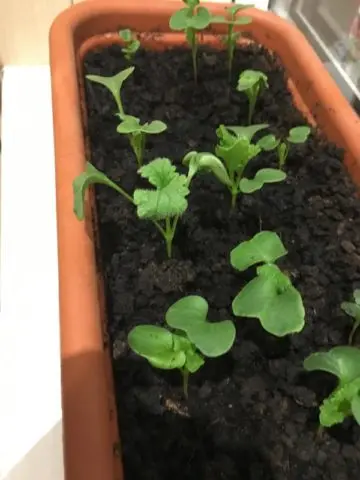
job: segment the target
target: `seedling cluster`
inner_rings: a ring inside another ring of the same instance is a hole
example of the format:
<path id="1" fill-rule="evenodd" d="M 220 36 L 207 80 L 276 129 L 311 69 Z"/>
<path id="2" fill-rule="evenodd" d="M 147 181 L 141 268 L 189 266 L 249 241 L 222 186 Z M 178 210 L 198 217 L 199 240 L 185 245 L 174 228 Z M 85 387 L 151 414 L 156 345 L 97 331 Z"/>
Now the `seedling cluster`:
<path id="1" fill-rule="evenodd" d="M 184 154 L 183 163 L 187 169 L 186 174 L 180 173 L 169 158 L 156 158 L 146 163 L 146 139 L 148 135 L 159 135 L 167 129 L 167 125 L 159 120 L 144 121 L 126 112 L 122 100 L 122 89 L 136 68 L 131 66 L 113 76 L 88 75 L 87 79 L 103 86 L 111 93 L 117 108 L 115 114 L 119 120 L 116 132 L 127 137 L 136 159 L 139 175 L 149 183 L 148 188 L 138 188 L 129 193 L 88 162 L 84 171 L 73 182 L 75 216 L 80 220 L 85 218 L 84 204 L 86 191 L 92 184 L 103 184 L 115 190 L 133 205 L 139 219 L 151 221 L 165 241 L 167 256 L 171 258 L 173 241 L 180 218 L 187 211 L 192 179 L 201 172 L 209 172 L 229 190 L 231 197 L 231 207 L 235 208 L 238 196 L 255 192 L 267 184 L 281 182 L 286 179 L 285 169 L 291 145 L 305 143 L 310 135 L 310 127 L 300 125 L 291 129 L 285 138 L 278 138 L 272 134 L 266 134 L 254 143 L 254 136 L 268 128 L 269 124 L 251 124 L 259 99 L 270 86 L 265 72 L 245 69 L 238 77 L 237 89 L 248 97 L 248 126 L 219 125 L 216 131 L 217 141 L 213 152 L 191 151 Z M 208 305 L 205 299 L 196 295 L 190 295 L 175 302 L 165 313 L 166 326 L 138 325 L 127 335 L 130 348 L 157 369 L 178 369 L 182 374 L 184 394 L 187 398 L 189 375 L 199 370 L 208 358 L 218 357 L 230 351 L 235 341 L 235 326 L 232 320 L 208 321 Z M 257 319 L 265 331 L 277 338 L 300 332 L 305 325 L 305 311 L 301 295 L 278 263 L 288 252 L 276 232 L 262 231 L 251 238 L 234 247 L 229 256 L 231 267 L 242 273 L 255 266 L 255 275 L 232 300 L 232 311 L 235 317 Z M 342 310 L 354 319 L 348 346 L 335 347 L 328 352 L 312 353 L 303 363 L 307 371 L 321 370 L 334 374 L 339 380 L 338 386 L 320 407 L 320 424 L 327 427 L 340 423 L 351 414 L 360 425 L 360 349 L 351 345 L 360 324 L 360 290 L 354 290 L 354 302 L 341 303 Z M 212 16 L 208 9 L 200 5 L 200 0 L 183 0 L 185 6 L 171 16 L 169 23 L 172 30 L 184 32 L 191 49 L 194 78 L 198 82 L 197 58 L 200 33 L 212 24 L 221 23 L 227 25 L 227 33 L 223 40 L 228 54 L 228 73 L 231 80 L 235 47 L 242 33 L 235 28 L 251 22 L 251 17 L 238 15 L 246 7 L 239 5 L 228 7 L 224 16 Z M 251 178 L 245 175 L 248 164 L 264 151 L 277 151 L 278 168 L 261 168 Z M 141 43 L 129 29 L 118 32 L 124 44 L 122 51 L 128 61 L 132 63 Z"/>

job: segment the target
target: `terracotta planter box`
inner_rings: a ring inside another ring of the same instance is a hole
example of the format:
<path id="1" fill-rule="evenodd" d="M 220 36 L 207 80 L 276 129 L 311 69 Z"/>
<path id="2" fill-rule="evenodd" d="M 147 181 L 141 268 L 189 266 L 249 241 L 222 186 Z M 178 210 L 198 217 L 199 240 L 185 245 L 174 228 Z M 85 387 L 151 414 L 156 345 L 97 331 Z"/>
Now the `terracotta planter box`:
<path id="1" fill-rule="evenodd" d="M 89 209 L 86 222 L 78 222 L 73 213 L 72 180 L 84 170 L 87 151 L 84 132 L 82 62 L 85 53 L 99 44 L 116 42 L 117 35 L 108 32 L 116 32 L 121 25 L 139 32 L 158 32 L 165 34 L 156 39 L 157 46 L 172 46 L 183 42 L 182 34 L 169 34 L 168 20 L 172 12 L 179 7 L 179 3 L 160 1 L 151 3 L 133 0 L 85 2 L 65 11 L 55 21 L 50 32 L 50 46 L 56 159 L 57 205 L 62 361 L 62 375 L 66 480 L 119 480 L 123 478 L 119 448 L 113 385 L 106 331 L 102 279 L 96 263 L 96 228 Z M 250 9 L 247 13 L 252 16 L 254 22 L 243 28 L 257 41 L 278 55 L 289 77 L 289 85 L 297 105 L 331 140 L 344 149 L 344 160 L 356 182 L 360 183 L 360 121 L 304 37 L 297 29 L 273 14 Z M 208 8 L 216 15 L 223 14 L 224 4 L 208 4 Z M 217 42 L 214 36 L 208 35 L 204 39 L 209 45 Z M 155 48 L 154 39 L 145 41 L 145 48 Z M 212 30 L 218 34 L 225 32 L 220 26 Z"/>

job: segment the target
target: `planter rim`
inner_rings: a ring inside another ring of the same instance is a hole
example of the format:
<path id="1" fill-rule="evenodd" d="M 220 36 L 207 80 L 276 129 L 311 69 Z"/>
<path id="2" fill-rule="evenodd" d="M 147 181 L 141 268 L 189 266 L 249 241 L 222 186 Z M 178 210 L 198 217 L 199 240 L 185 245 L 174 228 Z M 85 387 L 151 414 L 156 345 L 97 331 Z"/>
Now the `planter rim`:
<path id="1" fill-rule="evenodd" d="M 55 18 L 50 31 L 50 56 L 55 152 L 59 271 L 59 291 L 62 370 L 62 393 L 64 432 L 65 480 L 122 480 L 123 476 L 120 461 L 113 452 L 118 437 L 109 352 L 105 345 L 103 293 L 101 276 L 97 270 L 94 235 L 89 204 L 86 222 L 79 222 L 73 213 L 72 180 L 83 171 L 87 152 L 84 138 L 80 72 L 81 48 L 89 38 L 115 31 L 120 27 L 120 18 L 127 19 L 129 27 L 139 31 L 149 31 L 150 24 L 156 31 L 168 33 L 168 16 L 183 5 L 180 1 L 159 1 L 151 6 L 151 11 L 146 10 L 147 0 L 91 0 L 70 7 Z M 272 13 L 250 8 L 242 12 L 252 16 L 254 22 L 244 27 L 244 31 L 253 33 L 255 40 L 278 54 L 290 78 L 290 84 L 297 106 L 307 115 L 309 122 L 313 118 L 326 135 L 346 151 L 344 160 L 356 182 L 360 184 L 360 120 L 302 33 L 294 26 Z M 222 14 L 226 5 L 222 3 L 203 3 L 216 15 Z M 220 25 L 215 33 L 224 33 Z"/>

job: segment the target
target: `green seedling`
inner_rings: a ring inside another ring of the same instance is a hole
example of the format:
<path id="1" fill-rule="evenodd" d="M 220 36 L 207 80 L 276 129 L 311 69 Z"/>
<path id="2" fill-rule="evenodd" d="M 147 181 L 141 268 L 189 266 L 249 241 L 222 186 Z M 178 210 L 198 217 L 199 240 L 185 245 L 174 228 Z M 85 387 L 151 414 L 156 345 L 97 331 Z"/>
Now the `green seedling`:
<path id="1" fill-rule="evenodd" d="M 192 57 L 194 76 L 195 83 L 197 83 L 197 79 L 198 75 L 197 70 L 197 55 L 198 47 L 197 32 L 203 30 L 210 25 L 212 16 L 207 8 L 200 6 L 200 0 L 182 0 L 186 7 L 175 12 L 171 17 L 169 23 L 170 29 L 177 31 L 185 31 L 186 39 L 192 51 Z"/>
<path id="2" fill-rule="evenodd" d="M 276 261 L 287 254 L 285 247 L 276 233 L 268 231 L 264 231 L 255 235 L 251 240 L 243 242 L 231 251 L 230 258 L 231 265 L 237 270 L 242 272 L 255 265 L 262 264 L 256 269 L 257 276 L 242 289 L 232 302 L 232 307 L 234 315 L 241 317 L 257 318 L 266 331 L 278 337 L 282 337 L 289 334 L 299 332 L 303 329 L 305 321 L 305 312 L 301 296 L 288 277 L 275 265 Z"/>
<path id="3" fill-rule="evenodd" d="M 238 91 L 243 92 L 247 95 L 249 103 L 248 123 L 251 124 L 253 115 L 255 110 L 256 103 L 259 96 L 268 86 L 268 79 L 267 75 L 260 71 L 252 70 L 244 70 L 240 75 L 238 80 L 237 89 Z"/>
<path id="4" fill-rule="evenodd" d="M 353 293 L 353 297 L 355 302 L 344 302 L 341 304 L 341 308 L 343 311 L 354 319 L 354 323 L 351 331 L 349 337 L 349 344 L 352 344 L 354 336 L 357 330 L 360 325 L 360 289 L 356 289 Z"/>
<path id="5" fill-rule="evenodd" d="M 137 160 L 138 166 L 142 166 L 145 147 L 146 139 L 146 135 L 152 135 L 161 133 L 167 129 L 166 124 L 161 121 L 156 120 L 149 123 L 147 122 L 142 125 L 140 123 L 140 119 L 130 115 L 125 115 L 121 117 L 121 122 L 117 128 L 117 133 L 128 135 L 129 141 Z"/>
<path id="6" fill-rule="evenodd" d="M 250 160 L 256 156 L 261 151 L 260 147 L 251 143 L 252 138 L 254 134 L 262 129 L 268 126 L 264 124 L 247 127 L 224 127 L 222 124 L 217 130 L 219 142 L 215 149 L 216 156 L 210 153 L 191 151 L 183 158 L 183 163 L 188 165 L 190 177 L 194 176 L 196 172 L 203 170 L 211 171 L 229 190 L 231 194 L 231 206 L 234 208 L 239 193 L 252 193 L 260 189 L 267 183 L 272 183 L 279 182 L 285 179 L 286 175 L 281 171 L 276 169 L 266 168 L 258 171 L 253 179 L 243 178 L 245 169 Z"/>
<path id="7" fill-rule="evenodd" d="M 79 220 L 84 220 L 84 200 L 86 191 L 88 187 L 94 184 L 104 184 L 115 190 L 119 193 L 131 203 L 137 207 L 137 216 L 141 219 L 147 219 L 152 221 L 163 237 L 165 241 L 167 254 L 170 259 L 172 252 L 172 244 L 179 218 L 186 210 L 188 205 L 186 197 L 189 195 L 189 181 L 187 177 L 178 173 L 168 158 L 157 158 L 148 164 L 140 168 L 139 172 L 142 177 L 148 179 L 149 183 L 155 187 L 154 189 L 136 189 L 134 193 L 133 197 L 129 194 L 121 187 L 112 181 L 103 173 L 98 170 L 92 165 L 88 163 L 85 171 L 76 178 L 73 183 L 74 201 L 74 213 Z"/>
<path id="8" fill-rule="evenodd" d="M 282 141 L 274 136 L 273 134 L 267 135 L 261 138 L 257 143 L 257 144 L 262 150 L 267 151 L 277 150 L 278 159 L 279 163 L 279 168 L 282 169 L 286 162 L 289 154 L 290 144 L 302 144 L 306 142 L 310 134 L 311 129 L 307 126 L 299 126 L 291 129 L 289 131 L 287 138 Z"/>
<path id="9" fill-rule="evenodd" d="M 140 42 L 134 35 L 130 29 L 124 29 L 119 31 L 119 35 L 122 40 L 124 41 L 125 45 L 122 49 L 124 56 L 128 61 L 132 61 L 136 53 L 140 47 Z"/>
<path id="10" fill-rule="evenodd" d="M 112 94 L 117 106 L 119 114 L 122 116 L 124 115 L 124 111 L 121 98 L 121 89 L 124 82 L 133 72 L 135 67 L 130 67 L 111 77 L 107 77 L 96 75 L 87 75 L 86 78 L 91 81 L 102 85 L 106 87 Z"/>
<path id="11" fill-rule="evenodd" d="M 167 324 L 174 332 L 166 328 L 150 325 L 140 325 L 131 330 L 128 336 L 128 342 L 131 349 L 137 354 L 143 357 L 153 366 L 160 369 L 179 369 L 183 378 L 183 389 L 185 397 L 188 398 L 188 388 L 189 374 L 194 373 L 204 365 L 204 357 L 212 358 L 221 356 L 230 350 L 235 340 L 235 327 L 231 319 L 218 322 L 211 322 L 207 321 L 208 309 L 208 303 L 204 298 L 194 295 L 184 297 L 173 304 L 166 313 L 165 320 Z"/>
<path id="12" fill-rule="evenodd" d="M 326 352 L 320 352 L 314 353 L 305 359 L 304 364 L 304 368 L 308 371 L 316 371 L 318 370 L 330 373 L 336 376 L 339 381 L 337 388 L 325 399 L 320 407 L 319 422 L 324 427 L 331 427 L 342 422 L 348 417 L 352 415 L 360 426 L 360 351 L 358 348 L 349 346 L 337 346 Z"/>
<path id="13" fill-rule="evenodd" d="M 230 7 L 225 7 L 228 14 L 227 18 L 223 16 L 213 16 L 211 22 L 212 23 L 223 24 L 227 25 L 227 34 L 224 38 L 224 43 L 227 49 L 228 57 L 228 66 L 229 82 L 231 78 L 232 67 L 235 49 L 237 42 L 241 36 L 241 32 L 234 30 L 236 26 L 246 25 L 252 23 L 252 18 L 248 16 L 237 17 L 237 13 L 242 10 L 253 6 L 255 5 L 244 5 L 238 4 Z"/>

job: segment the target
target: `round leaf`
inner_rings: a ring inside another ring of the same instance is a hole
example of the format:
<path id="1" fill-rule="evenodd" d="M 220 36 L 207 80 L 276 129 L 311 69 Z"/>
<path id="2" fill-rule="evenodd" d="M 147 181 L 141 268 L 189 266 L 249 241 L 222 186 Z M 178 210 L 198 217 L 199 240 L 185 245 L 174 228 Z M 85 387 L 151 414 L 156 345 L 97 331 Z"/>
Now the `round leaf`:
<path id="1" fill-rule="evenodd" d="M 196 12 L 196 14 L 188 19 L 188 26 L 196 29 L 197 30 L 202 30 L 206 28 L 211 22 L 211 15 L 207 8 L 203 7 L 199 7 Z"/>
<path id="2" fill-rule="evenodd" d="M 165 319 L 167 324 L 173 328 L 183 331 L 188 334 L 190 330 L 197 324 L 201 324 L 206 322 L 208 310 L 208 303 L 203 297 L 195 295 L 191 295 L 182 298 L 173 304 L 166 313 Z"/>
<path id="3" fill-rule="evenodd" d="M 298 127 L 293 128 L 289 131 L 289 135 L 287 139 L 290 143 L 299 144 L 300 144 L 304 143 L 307 139 L 311 131 L 309 127 L 305 126 L 300 126 Z"/>
<path id="4" fill-rule="evenodd" d="M 188 22 L 188 8 L 184 8 L 175 12 L 171 17 L 169 23 L 170 28 L 173 30 L 184 30 L 187 28 Z"/>
<path id="5" fill-rule="evenodd" d="M 194 325 L 189 329 L 188 336 L 190 340 L 201 352 L 203 354 L 208 357 L 217 357 L 222 355 L 229 351 L 233 344 L 234 343 L 236 331 L 233 322 L 229 320 L 225 320 L 217 323 L 211 323 L 207 322 L 202 324 Z"/>
<path id="6" fill-rule="evenodd" d="M 269 151 L 273 150 L 279 145 L 280 141 L 280 140 L 276 138 L 272 133 L 261 138 L 257 143 L 257 144 L 261 149 L 265 151 Z"/>
<path id="7" fill-rule="evenodd" d="M 152 325 L 139 325 L 132 329 L 128 335 L 128 342 L 131 349 L 139 355 L 147 357 L 156 357 L 161 354 L 168 353 L 173 353 L 173 334 L 164 328 Z"/>
<path id="8" fill-rule="evenodd" d="M 349 346 L 337 346 L 326 352 L 320 352 L 314 353 L 305 359 L 304 364 L 304 368 L 309 371 L 319 370 L 330 373 L 338 377 L 341 384 L 345 384 L 354 380 L 360 376 L 360 349 Z"/>
<path id="9" fill-rule="evenodd" d="M 164 122 L 156 120 L 148 124 L 145 124 L 142 128 L 142 132 L 146 133 L 147 134 L 157 134 L 161 133 L 167 129 L 167 125 Z"/>
<path id="10" fill-rule="evenodd" d="M 240 271 L 244 271 L 251 266 L 261 262 L 266 263 L 272 263 L 288 253 L 279 237 L 275 232 L 267 231 L 262 231 L 254 236 L 252 239 L 241 243 L 231 251 L 230 258 L 231 265 L 236 269 Z"/>
<path id="11" fill-rule="evenodd" d="M 164 352 L 160 353 L 155 356 L 148 356 L 144 357 L 149 361 L 149 363 L 156 368 L 167 370 L 181 368 L 183 368 L 186 362 L 186 354 L 182 351 L 177 352 Z"/>
<path id="12" fill-rule="evenodd" d="M 282 181 L 286 178 L 286 173 L 280 170 L 270 168 L 266 168 L 258 171 L 253 179 L 242 178 L 239 184 L 240 191 L 243 193 L 248 194 L 252 193 L 262 188 L 264 184 L 271 183 L 276 183 Z"/>
<path id="13" fill-rule="evenodd" d="M 347 315 L 351 316 L 356 319 L 360 319 L 360 305 L 357 304 L 352 302 L 345 302 L 341 303 L 341 308 Z"/>

